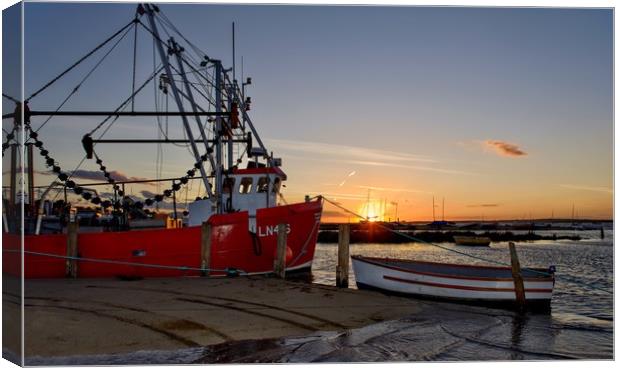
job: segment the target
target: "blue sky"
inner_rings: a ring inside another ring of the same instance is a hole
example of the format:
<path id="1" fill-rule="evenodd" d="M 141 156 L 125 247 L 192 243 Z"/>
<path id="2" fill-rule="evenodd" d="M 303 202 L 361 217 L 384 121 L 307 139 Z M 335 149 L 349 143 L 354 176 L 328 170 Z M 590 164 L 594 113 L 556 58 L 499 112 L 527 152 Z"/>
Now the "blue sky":
<path id="1" fill-rule="evenodd" d="M 612 206 L 612 49 L 612 10 L 592 9 L 261 6 L 179 5 L 160 5 L 164 12 L 188 38 L 212 56 L 231 64 L 231 21 L 237 24 L 237 70 L 240 75 L 242 55 L 245 75 L 254 78 L 249 91 L 253 101 L 252 116 L 263 137 L 283 160 L 290 178 L 286 195 L 295 200 L 307 193 L 330 193 L 352 206 L 359 206 L 371 186 L 373 198 L 400 201 L 403 214 L 416 218 L 429 217 L 432 196 L 446 197 L 451 217 L 481 217 L 479 205 L 488 204 L 486 217 L 548 216 L 552 210 L 567 216 L 573 203 L 590 217 L 610 217 Z M 99 42 L 133 18 L 134 4 L 87 4 L 27 3 L 25 17 L 26 95 L 35 90 Z M 113 109 L 131 90 L 132 39 L 128 37 L 65 107 L 69 109 Z M 97 119 L 80 120 L 55 118 L 40 132 L 54 154 L 68 169 L 81 160 L 80 136 L 97 124 Z M 110 167 L 135 176 L 153 177 L 155 147 L 109 147 L 100 148 Z M 31 102 L 32 109 L 54 109 L 97 58 Z M 126 120 L 110 136 L 156 137 L 156 128 L 152 121 Z M 166 148 L 166 171 L 170 177 L 181 175 L 192 162 L 185 149 Z M 143 32 L 139 39 L 138 75 L 143 77 L 153 70 L 151 45 Z M 152 108 L 152 88 L 136 103 L 143 110 Z M 524 155 L 511 155 L 507 145 L 515 145 Z M 338 185 L 355 170 L 345 185 Z"/>

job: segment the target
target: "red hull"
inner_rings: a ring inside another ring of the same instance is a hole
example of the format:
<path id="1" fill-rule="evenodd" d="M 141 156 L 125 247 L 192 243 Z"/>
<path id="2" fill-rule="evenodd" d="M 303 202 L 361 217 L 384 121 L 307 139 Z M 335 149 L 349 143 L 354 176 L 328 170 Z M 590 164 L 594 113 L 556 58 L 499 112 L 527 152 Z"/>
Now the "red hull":
<path id="1" fill-rule="evenodd" d="M 277 224 L 282 223 L 290 224 L 287 239 L 287 270 L 310 267 L 313 260 L 322 208 L 321 200 L 257 210 L 257 231 L 255 236 L 248 231 L 248 212 L 242 212 L 212 216 L 209 221 L 212 225 L 212 235 L 211 269 L 222 270 L 228 268 L 235 268 L 251 274 L 272 272 L 277 240 Z M 178 229 L 165 229 L 116 232 L 82 233 L 78 234 L 78 254 L 80 258 L 174 267 L 201 268 L 201 228 L 197 226 Z M 25 236 L 24 278 L 65 278 L 65 259 L 32 254 L 27 252 L 45 253 L 66 256 L 67 234 Z M 153 277 L 198 276 L 200 271 L 97 262 L 90 260 L 78 261 L 78 277 L 84 278 L 107 277 Z M 3 272 L 19 276 L 20 268 L 19 235 L 3 234 Z M 210 274 L 217 276 L 226 275 L 221 270 Z"/>

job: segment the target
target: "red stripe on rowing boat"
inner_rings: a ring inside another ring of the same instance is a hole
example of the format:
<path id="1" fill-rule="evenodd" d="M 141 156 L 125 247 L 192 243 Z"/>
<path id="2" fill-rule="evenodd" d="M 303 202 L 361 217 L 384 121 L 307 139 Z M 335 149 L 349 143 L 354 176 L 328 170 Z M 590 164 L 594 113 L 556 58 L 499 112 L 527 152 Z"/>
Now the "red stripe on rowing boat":
<path id="1" fill-rule="evenodd" d="M 383 278 L 389 280 L 406 283 L 416 284 L 435 287 L 455 289 L 477 291 L 504 292 L 515 292 L 514 288 L 498 288 L 476 287 L 470 286 L 450 285 L 427 282 L 405 279 L 384 275 Z M 552 292 L 552 289 L 526 289 L 525 292 L 536 293 L 548 293 Z"/>
<path id="2" fill-rule="evenodd" d="M 364 262 L 390 269 L 408 273 L 444 278 L 468 280 L 479 281 L 512 281 L 513 278 L 490 278 L 475 277 L 452 275 L 437 273 L 420 271 L 416 271 L 405 268 L 385 264 L 374 260 L 383 260 L 378 258 L 372 259 L 353 256 L 352 258 Z M 549 282 L 554 280 L 550 277 L 548 278 L 523 278 L 524 281 L 535 282 L 540 282 L 544 281 Z M 459 266 L 461 265 L 446 264 L 427 262 L 418 262 L 429 264 L 453 266 Z M 493 267 L 487 267 L 481 266 L 481 268 L 490 268 L 497 269 Z M 467 266 L 470 267 L 479 267 L 477 266 Z M 501 269 L 507 269 L 506 267 Z"/>

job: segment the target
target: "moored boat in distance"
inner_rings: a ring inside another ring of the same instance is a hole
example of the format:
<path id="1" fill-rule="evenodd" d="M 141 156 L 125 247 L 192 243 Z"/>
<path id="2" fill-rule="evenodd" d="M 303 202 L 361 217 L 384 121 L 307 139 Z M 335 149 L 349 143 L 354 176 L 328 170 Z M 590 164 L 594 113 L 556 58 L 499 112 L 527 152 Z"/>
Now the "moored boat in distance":
<path id="1" fill-rule="evenodd" d="M 441 263 L 400 259 L 378 258 L 355 255 L 351 257 L 357 286 L 361 289 L 371 289 L 414 297 L 437 299 L 473 304 L 502 307 L 513 307 L 516 302 L 515 284 L 510 267 L 497 267 Z M 548 311 L 555 282 L 554 271 L 551 267 L 547 269 L 522 269 L 522 275 L 524 282 L 526 305 L 529 309 Z"/>
<path id="2" fill-rule="evenodd" d="M 490 238 L 489 237 L 477 236 L 454 236 L 453 238 L 455 242 L 457 245 L 472 246 L 489 246 L 491 242 Z"/>

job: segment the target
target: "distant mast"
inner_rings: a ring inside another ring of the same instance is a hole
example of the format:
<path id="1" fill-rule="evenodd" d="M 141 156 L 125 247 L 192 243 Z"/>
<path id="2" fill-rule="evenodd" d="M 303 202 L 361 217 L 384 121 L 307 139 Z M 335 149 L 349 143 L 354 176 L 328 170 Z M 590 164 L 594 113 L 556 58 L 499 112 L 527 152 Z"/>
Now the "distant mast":
<path id="1" fill-rule="evenodd" d="M 443 197 L 442 200 L 442 221 L 445 222 L 445 197 Z"/>
<path id="2" fill-rule="evenodd" d="M 370 221 L 370 189 L 368 189 L 367 200 L 366 205 L 367 209 L 366 213 L 367 212 L 366 220 L 369 221 Z"/>

